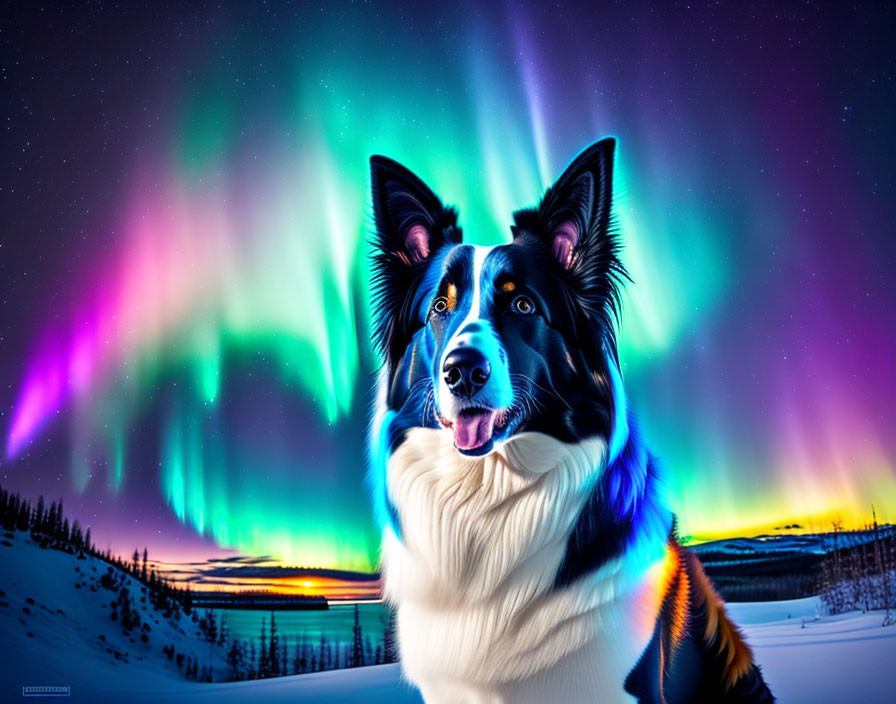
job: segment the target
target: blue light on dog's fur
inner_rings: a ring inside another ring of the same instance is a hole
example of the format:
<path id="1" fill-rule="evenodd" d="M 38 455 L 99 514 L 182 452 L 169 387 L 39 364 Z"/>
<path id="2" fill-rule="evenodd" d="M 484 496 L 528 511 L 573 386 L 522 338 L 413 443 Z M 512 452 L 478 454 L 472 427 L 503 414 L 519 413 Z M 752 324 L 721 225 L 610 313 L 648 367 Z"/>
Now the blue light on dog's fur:
<path id="1" fill-rule="evenodd" d="M 374 418 L 371 429 L 367 477 L 374 509 L 374 517 L 380 531 L 390 527 L 397 537 L 401 538 L 400 519 L 396 509 L 388 495 L 387 476 L 388 459 L 390 454 L 390 445 L 389 438 L 391 425 L 397 415 L 395 411 L 383 409 L 382 418 Z"/>

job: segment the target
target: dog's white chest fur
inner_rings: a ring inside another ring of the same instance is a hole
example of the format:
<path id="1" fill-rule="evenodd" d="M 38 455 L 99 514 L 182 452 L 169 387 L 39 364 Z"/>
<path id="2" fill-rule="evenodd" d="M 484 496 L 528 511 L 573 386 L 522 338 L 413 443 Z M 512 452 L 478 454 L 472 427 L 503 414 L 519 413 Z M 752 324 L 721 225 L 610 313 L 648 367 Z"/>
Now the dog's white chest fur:
<path id="1" fill-rule="evenodd" d="M 454 449 L 450 432 L 416 427 L 388 460 L 387 488 L 401 520 L 401 540 L 388 528 L 383 540 L 383 573 L 386 598 L 398 606 L 398 638 L 405 675 L 419 687 L 428 701 L 572 701 L 632 702 L 622 684 L 650 639 L 659 605 L 662 554 L 636 565 L 631 560 L 617 559 L 563 590 L 553 588 L 554 577 L 563 558 L 569 533 L 605 459 L 606 444 L 598 439 L 568 445 L 540 433 L 521 433 L 484 458 L 465 458 Z"/>

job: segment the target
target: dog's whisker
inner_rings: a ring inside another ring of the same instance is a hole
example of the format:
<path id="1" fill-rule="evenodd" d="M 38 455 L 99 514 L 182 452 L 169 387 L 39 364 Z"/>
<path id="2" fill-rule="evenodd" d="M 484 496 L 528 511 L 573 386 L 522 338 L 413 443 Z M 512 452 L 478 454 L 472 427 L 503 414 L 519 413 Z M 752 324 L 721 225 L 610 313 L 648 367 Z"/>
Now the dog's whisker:
<path id="1" fill-rule="evenodd" d="M 530 377 L 523 374 L 517 374 L 514 376 L 518 376 L 536 388 L 556 398 L 566 405 L 572 411 L 572 407 L 565 398 L 556 391 L 556 389 L 543 387 Z"/>

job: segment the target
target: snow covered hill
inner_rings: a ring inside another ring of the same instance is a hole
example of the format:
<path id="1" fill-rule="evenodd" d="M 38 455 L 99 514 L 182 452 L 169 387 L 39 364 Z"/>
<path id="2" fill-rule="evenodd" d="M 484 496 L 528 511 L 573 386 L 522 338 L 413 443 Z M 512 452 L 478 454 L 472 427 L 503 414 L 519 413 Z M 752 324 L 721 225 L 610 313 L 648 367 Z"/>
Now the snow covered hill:
<path id="1" fill-rule="evenodd" d="M 0 535 L 0 630 L 3 646 L 0 656 L 0 702 L 20 700 L 23 685 L 69 685 L 72 701 L 85 702 L 251 702 L 420 704 L 419 693 L 402 681 L 396 664 L 261 680 L 226 683 L 199 683 L 186 680 L 161 648 L 173 642 L 180 652 L 198 657 L 201 662 L 217 657 L 192 620 L 183 617 L 170 623 L 142 601 L 141 584 L 124 575 L 142 625 L 126 636 L 119 620 L 110 619 L 110 603 L 117 593 L 100 584 L 106 565 L 96 558 L 82 558 L 34 546 L 24 532 Z M 882 628 L 883 613 L 853 613 L 818 618 L 819 601 L 816 597 L 800 600 L 728 605 L 733 618 L 742 625 L 771 686 L 782 704 L 860 702 L 867 704 L 890 704 L 896 675 L 896 626 Z"/>
<path id="2" fill-rule="evenodd" d="M 213 651 L 203 640 L 197 624 L 181 612 L 169 619 L 150 606 L 144 585 L 118 570 L 109 571 L 106 563 L 94 557 L 77 557 L 68 553 L 37 547 L 25 532 L 4 532 L 0 541 L 0 630 L 3 640 L 3 656 L 0 662 L 2 677 L 1 702 L 22 696 L 21 687 L 33 685 L 71 685 L 73 691 L 90 689 L 98 693 L 128 691 L 137 682 L 148 680 L 186 680 L 178 671 L 176 659 L 165 654 L 162 649 L 172 644 L 185 656 L 211 663 L 223 670 L 226 666 L 220 654 Z M 121 586 L 128 589 L 133 627 L 125 631 L 125 614 L 120 601 Z"/>

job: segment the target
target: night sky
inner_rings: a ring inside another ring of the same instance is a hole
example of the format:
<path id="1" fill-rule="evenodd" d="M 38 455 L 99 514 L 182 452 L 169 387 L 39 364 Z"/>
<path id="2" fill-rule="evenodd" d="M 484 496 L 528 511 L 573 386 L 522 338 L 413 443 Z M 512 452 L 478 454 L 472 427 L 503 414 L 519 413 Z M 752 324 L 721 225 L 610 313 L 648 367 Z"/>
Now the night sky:
<path id="1" fill-rule="evenodd" d="M 65 500 L 67 514 L 91 525 L 97 543 L 129 555 L 138 544 L 166 561 L 267 555 L 291 564 L 370 572 L 377 563 L 377 542 L 364 486 L 363 437 L 374 359 L 370 348 L 365 237 L 369 234 L 368 157 L 381 152 L 407 164 L 458 209 L 468 243 L 508 242 L 512 210 L 530 206 L 579 150 L 605 135 L 618 137 L 617 211 L 632 283 L 625 291 L 620 350 L 628 391 L 647 437 L 665 465 L 669 499 L 687 536 L 750 534 L 789 524 L 825 529 L 838 516 L 849 526 L 865 522 L 873 501 L 882 517 L 896 520 L 896 60 L 893 10 L 876 6 L 734 3 L 634 9 L 631 2 L 567 6 L 455 3 L 450 10 L 373 3 L 300 5 L 233 3 L 162 8 L 26 3 L 9 5 L 1 27 L 4 124 L 0 186 L 0 420 L 5 442 L 0 478 L 6 488 Z"/>

